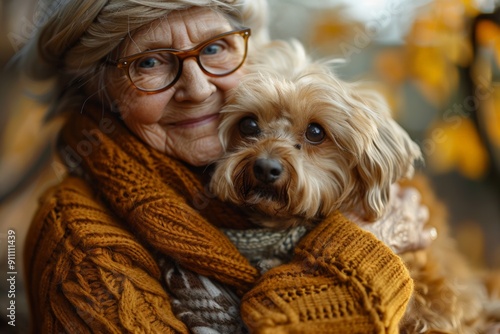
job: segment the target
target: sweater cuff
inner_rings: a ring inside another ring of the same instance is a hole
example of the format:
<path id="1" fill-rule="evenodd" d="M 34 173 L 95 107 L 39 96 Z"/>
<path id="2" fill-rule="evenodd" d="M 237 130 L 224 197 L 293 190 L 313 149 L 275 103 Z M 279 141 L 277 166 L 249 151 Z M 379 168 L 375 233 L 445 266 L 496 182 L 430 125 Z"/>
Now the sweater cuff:
<path id="1" fill-rule="evenodd" d="M 364 230 L 337 212 L 322 222 L 304 237 L 295 251 L 295 261 L 300 260 L 309 270 L 330 273 L 342 281 L 351 281 L 358 285 L 361 294 L 367 303 L 374 307 L 385 325 L 389 326 L 394 323 L 394 318 L 402 316 L 413 290 L 413 282 L 406 267 L 401 259 L 387 246 L 371 233 Z"/>

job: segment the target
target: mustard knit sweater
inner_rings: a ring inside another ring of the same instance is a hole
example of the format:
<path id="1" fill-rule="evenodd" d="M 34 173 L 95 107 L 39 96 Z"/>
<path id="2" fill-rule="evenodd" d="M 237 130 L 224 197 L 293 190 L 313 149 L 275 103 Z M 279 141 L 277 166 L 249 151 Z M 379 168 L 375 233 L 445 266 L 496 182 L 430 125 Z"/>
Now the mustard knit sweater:
<path id="1" fill-rule="evenodd" d="M 32 318 L 32 333 L 188 333 L 186 326 L 173 315 L 169 301 L 169 293 L 160 282 L 160 272 L 156 256 L 160 254 L 197 273 L 218 281 L 230 287 L 241 296 L 241 316 L 251 333 L 398 333 L 398 325 L 412 292 L 413 283 L 402 261 L 371 234 L 364 231 L 338 213 L 327 218 L 302 239 L 291 262 L 272 269 L 261 277 L 218 228 L 225 227 L 242 229 L 251 227 L 239 211 L 209 196 L 205 190 L 206 181 L 200 173 L 150 148 L 130 134 L 114 115 L 90 110 L 71 116 L 61 132 L 60 148 L 70 171 L 83 171 L 84 177 L 70 176 L 43 196 L 27 237 L 25 259 Z"/>

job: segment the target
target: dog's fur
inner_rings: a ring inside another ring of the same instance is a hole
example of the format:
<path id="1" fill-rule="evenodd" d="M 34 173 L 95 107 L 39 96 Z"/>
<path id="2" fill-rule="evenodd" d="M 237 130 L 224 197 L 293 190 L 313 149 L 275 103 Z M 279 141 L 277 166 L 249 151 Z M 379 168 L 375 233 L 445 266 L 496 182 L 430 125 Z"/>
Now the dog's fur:
<path id="1" fill-rule="evenodd" d="M 415 161 L 421 159 L 420 149 L 393 119 L 384 101 L 371 91 L 340 80 L 332 71 L 329 62 L 312 62 L 298 42 L 274 42 L 255 59 L 250 59 L 249 70 L 223 110 L 220 132 L 226 154 L 216 165 L 210 189 L 223 200 L 245 207 L 256 223 L 267 228 L 283 229 L 300 224 L 311 225 L 335 211 L 354 212 L 370 222 L 376 220 L 384 214 L 392 184 L 413 175 Z M 402 333 L 419 333 L 428 332 L 473 333 L 488 320 L 484 308 L 486 296 L 480 285 L 472 281 L 471 273 L 447 236 L 445 218 L 435 208 L 437 202 L 426 189 L 423 181 L 409 181 L 423 193 L 423 202 L 430 207 L 431 218 L 428 224 L 439 230 L 438 239 L 427 249 L 402 255 L 415 281 L 416 290 L 401 325 Z"/>

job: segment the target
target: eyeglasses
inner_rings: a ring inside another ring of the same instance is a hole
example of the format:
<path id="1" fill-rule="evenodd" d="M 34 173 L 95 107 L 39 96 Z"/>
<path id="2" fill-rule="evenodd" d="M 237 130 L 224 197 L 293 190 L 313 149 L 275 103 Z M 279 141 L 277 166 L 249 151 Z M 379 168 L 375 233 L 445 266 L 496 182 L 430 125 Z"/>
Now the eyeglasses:
<path id="1" fill-rule="evenodd" d="M 150 93 L 155 93 L 163 91 L 173 86 L 181 76 L 184 60 L 191 57 L 195 57 L 199 66 L 204 73 L 213 77 L 220 77 L 228 75 L 234 72 L 240 68 L 246 59 L 248 39 L 251 33 L 250 28 L 243 28 L 218 35 L 188 50 L 181 50 L 166 48 L 151 50 L 118 59 L 117 61 L 109 61 L 108 64 L 115 66 L 126 71 L 128 77 L 134 86 L 139 90 Z"/>

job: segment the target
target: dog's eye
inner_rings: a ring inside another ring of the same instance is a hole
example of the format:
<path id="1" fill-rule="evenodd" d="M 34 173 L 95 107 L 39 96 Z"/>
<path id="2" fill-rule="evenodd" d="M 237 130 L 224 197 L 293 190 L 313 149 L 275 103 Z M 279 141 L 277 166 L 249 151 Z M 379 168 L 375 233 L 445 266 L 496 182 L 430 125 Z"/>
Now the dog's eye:
<path id="1" fill-rule="evenodd" d="M 324 140 L 326 135 L 324 130 L 323 127 L 316 123 L 310 123 L 307 128 L 305 135 L 307 141 L 311 143 L 312 144 L 320 144 Z"/>
<path id="2" fill-rule="evenodd" d="M 239 125 L 240 132 L 245 136 L 252 136 L 257 135 L 261 132 L 256 119 L 252 117 L 245 117 L 240 120 Z"/>

